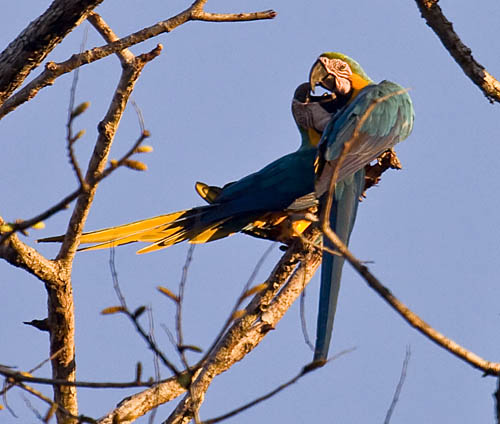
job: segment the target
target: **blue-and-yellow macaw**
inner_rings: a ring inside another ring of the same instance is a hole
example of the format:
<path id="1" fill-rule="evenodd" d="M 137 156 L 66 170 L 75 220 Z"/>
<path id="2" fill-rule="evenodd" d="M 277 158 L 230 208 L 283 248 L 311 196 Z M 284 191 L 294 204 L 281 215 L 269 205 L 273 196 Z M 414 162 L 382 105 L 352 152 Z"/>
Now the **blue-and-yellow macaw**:
<path id="1" fill-rule="evenodd" d="M 364 167 L 386 150 L 403 140 L 410 134 L 413 125 L 414 115 L 412 103 L 407 91 L 397 84 L 389 81 L 383 81 L 377 84 L 372 81 L 356 61 L 340 53 L 331 52 L 322 54 L 313 66 L 310 73 L 310 83 L 313 88 L 318 85 L 340 96 L 350 96 L 347 104 L 336 113 L 324 131 L 319 147 L 315 170 L 316 176 L 315 189 L 319 203 L 320 215 L 324 215 L 327 202 L 331 202 L 331 211 L 328 220 L 331 228 L 347 246 L 353 228 L 359 200 L 364 188 L 365 172 Z M 321 275 L 321 284 L 314 361 L 326 361 L 333 327 L 344 257 L 327 252 L 335 249 L 334 244 L 325 236 Z M 346 142 L 350 147 L 339 165 L 339 158 Z M 335 178 L 333 196 L 330 201 L 329 190 L 332 178 Z"/>
<path id="2" fill-rule="evenodd" d="M 298 150 L 273 162 L 259 171 L 249 175 L 220 189 L 200 183 L 196 187 L 199 194 L 211 204 L 155 217 L 123 225 L 82 234 L 80 243 L 95 243 L 95 246 L 86 247 L 80 250 L 90 250 L 122 245 L 134 242 L 147 242 L 151 244 L 141 249 L 136 253 L 144 253 L 154 251 L 187 240 L 191 243 L 203 243 L 219 239 L 241 231 L 255 236 L 287 242 L 294 231 L 300 233 L 311 224 L 305 220 L 292 222 L 293 230 L 285 231 L 288 215 L 317 205 L 314 194 L 314 163 L 321 134 L 333 113 L 346 103 L 346 97 L 329 95 L 319 96 L 311 96 L 309 83 L 303 83 L 296 89 L 292 103 L 292 112 L 302 138 L 302 144 Z M 44 242 L 62 242 L 62 235 L 38 240 Z"/>

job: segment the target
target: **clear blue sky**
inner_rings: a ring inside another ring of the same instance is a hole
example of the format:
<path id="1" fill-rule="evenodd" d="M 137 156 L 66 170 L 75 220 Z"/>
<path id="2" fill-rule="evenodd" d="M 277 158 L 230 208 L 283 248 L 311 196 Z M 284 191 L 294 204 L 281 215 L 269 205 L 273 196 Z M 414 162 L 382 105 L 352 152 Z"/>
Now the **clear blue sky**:
<path id="1" fill-rule="evenodd" d="M 280 14 L 274 21 L 229 24 L 190 23 L 132 50 L 140 54 L 160 42 L 165 46 L 162 55 L 147 66 L 132 96 L 142 110 L 155 152 L 143 158 L 150 168 L 145 174 L 123 169 L 102 183 L 86 227 L 88 231 L 201 204 L 192 186 L 198 180 L 220 185 L 250 173 L 299 146 L 299 138 L 289 110 L 294 88 L 305 80 L 313 60 L 323 51 L 341 51 L 358 60 L 373 80 L 391 79 L 409 88 L 417 112 L 413 134 L 396 149 L 405 169 L 386 173 L 380 187 L 371 190 L 360 208 L 351 243 L 352 250 L 361 260 L 373 261 L 369 268 L 403 301 L 437 329 L 487 359 L 499 360 L 500 292 L 498 269 L 500 239 L 497 159 L 500 155 L 498 105 L 491 105 L 462 72 L 422 20 L 413 0 L 331 2 L 326 0 L 303 2 L 209 0 L 207 10 L 219 12 L 251 11 L 273 8 Z M 446 353 L 408 326 L 346 265 L 331 354 L 356 346 L 356 351 L 321 369 L 271 400 L 229 421 L 243 424 L 258 422 L 382 422 L 396 386 L 407 344 L 413 350 L 407 379 L 391 422 L 411 424 L 426 422 L 492 422 L 495 381 Z M 63 76 L 31 102 L 3 119 L 0 126 L 2 150 L 0 214 L 7 220 L 31 217 L 55 203 L 77 186 L 65 153 L 65 124 L 71 76 Z M 108 251 L 80 253 L 75 260 L 73 281 L 76 307 L 78 379 L 123 381 L 133 378 L 135 362 L 143 361 L 146 376 L 152 374 L 152 356 L 126 320 L 121 316 L 101 317 L 99 311 L 116 303 L 108 267 Z M 186 341 L 207 348 L 269 242 L 240 235 L 196 248 L 187 286 L 184 324 Z M 259 347 L 227 373 L 217 378 L 208 392 L 200 416 L 206 419 L 253 399 L 294 375 L 313 356 L 303 340 L 297 303 Z M 47 336 L 21 323 L 46 316 L 46 298 L 42 282 L 0 261 L 0 363 L 28 369 L 47 357 Z M 183 244 L 149 255 L 135 255 L 138 246 L 126 246 L 115 251 L 121 286 L 131 306 L 153 305 L 158 342 L 174 355 L 159 323 L 173 327 L 173 306 L 154 290 L 160 284 L 176 290 L 188 246 Z M 500 11 L 498 2 L 443 2 L 439 3 L 478 61 L 500 78 L 500 59 L 495 48 Z M 115 56 L 81 69 L 77 101 L 91 101 L 91 107 L 76 125 L 88 131 L 77 147 L 78 159 L 86 165 L 96 134 L 96 124 L 102 119 L 119 76 L 120 66 Z M 121 37 L 172 15 L 188 6 L 189 1 L 124 1 L 108 2 L 96 9 Z M 50 4 L 41 2 L 21 8 L 13 3 L 3 4 L 1 49 Z M 95 417 L 103 415 L 131 391 L 80 390 L 80 412 Z M 139 134 L 135 112 L 130 107 L 123 119 L 111 156 L 117 158 L 129 148 Z M 49 56 L 49 60 L 62 61 L 79 49 L 85 23 Z M 37 422 L 16 390 L 8 399 L 21 419 L 16 421 L 5 411 L 0 412 L 0 422 Z M 35 238 L 64 232 L 70 212 L 63 212 L 46 222 L 47 228 L 25 240 L 32 246 Z M 311 334 L 314 330 L 319 281 L 316 275 L 307 291 L 307 318 Z M 277 246 L 257 278 L 264 281 L 280 254 Z M 88 46 L 104 44 L 90 26 Z M 159 408 L 157 419 L 165 419 L 176 402 Z M 38 246 L 47 257 L 55 256 L 56 246 Z M 47 365 L 38 375 L 50 375 Z"/>

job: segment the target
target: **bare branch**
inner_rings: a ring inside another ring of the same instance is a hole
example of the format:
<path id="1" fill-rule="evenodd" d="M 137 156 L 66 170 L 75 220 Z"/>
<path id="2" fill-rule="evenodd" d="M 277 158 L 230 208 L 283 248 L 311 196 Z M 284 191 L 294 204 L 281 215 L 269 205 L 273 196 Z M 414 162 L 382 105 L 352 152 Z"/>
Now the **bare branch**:
<path id="1" fill-rule="evenodd" d="M 396 298 L 389 289 L 382 284 L 368 269 L 368 267 L 363 264 L 348 250 L 346 245 L 342 242 L 330 228 L 324 228 L 324 234 L 329 238 L 339 251 L 353 267 L 363 278 L 369 286 L 377 292 L 402 318 L 432 341 L 475 368 L 482 370 L 487 375 L 492 375 L 497 376 L 500 372 L 500 363 L 488 361 L 463 347 L 436 330 L 414 313 L 403 303 Z"/>
<path id="2" fill-rule="evenodd" d="M 363 124 L 372 112 L 374 107 L 379 103 L 384 101 L 391 97 L 405 92 L 407 90 L 401 90 L 376 99 L 377 100 L 373 101 L 359 120 L 354 130 L 351 138 L 345 142 L 334 169 L 332 175 L 329 187 L 328 198 L 321 224 L 324 236 L 328 237 L 338 251 L 354 268 L 364 279 L 371 288 L 373 289 L 403 317 L 408 323 L 434 342 L 474 367 L 480 369 L 487 375 L 498 375 L 500 372 L 500 363 L 487 361 L 448 338 L 436 330 L 423 320 L 395 297 L 374 275 L 370 273 L 367 266 L 360 261 L 349 251 L 347 247 L 340 239 L 330 226 L 329 220 L 336 180 L 343 158 L 347 153 L 358 136 L 361 128 Z"/>
<path id="3" fill-rule="evenodd" d="M 189 377 L 187 373 L 183 373 L 180 378 L 173 377 L 156 385 L 151 388 L 123 399 L 114 410 L 110 411 L 107 415 L 98 420 L 98 424 L 113 424 L 117 422 L 121 424 L 131 423 L 160 405 L 176 398 L 186 391 L 185 385 L 181 384 L 181 381 L 189 381 Z"/>
<path id="4" fill-rule="evenodd" d="M 67 261 L 72 259 L 76 251 L 77 243 L 77 238 L 81 233 L 96 191 L 98 183 L 107 161 L 111 145 L 126 105 L 137 80 L 144 66 L 160 54 L 162 47 L 159 45 L 150 52 L 137 57 L 132 64 L 124 68 L 118 85 L 107 113 L 103 120 L 98 125 L 99 136 L 86 173 L 85 180 L 89 185 L 89 190 L 79 196 L 70 221 L 66 236 L 59 253 L 57 259 L 61 261 Z"/>
<path id="5" fill-rule="evenodd" d="M 58 77 L 79 67 L 93 62 L 164 33 L 170 32 L 179 26 L 189 21 L 210 21 L 215 22 L 272 19 L 276 16 L 276 12 L 272 11 L 259 12 L 247 14 L 228 15 L 207 13 L 202 10 L 202 4 L 195 2 L 192 6 L 175 16 L 103 46 L 94 48 L 73 56 L 69 59 L 62 63 L 48 62 L 45 66 L 45 70 L 22 89 L 6 101 L 0 108 L 0 119 L 23 103 L 35 97 L 41 89 L 52 84 Z M 92 21 L 99 25 L 96 20 Z"/>
<path id="6" fill-rule="evenodd" d="M 39 222 L 43 221 L 63 210 L 68 208 L 69 204 L 88 189 L 88 187 L 81 186 L 79 188 L 45 211 L 34 217 L 26 220 L 20 220 L 13 223 L 9 223 L 11 230 L 2 234 L 0 232 L 0 245 L 16 232 L 20 232 L 33 226 Z M 142 119 L 139 114 L 139 121 L 141 128 L 141 133 L 128 152 L 125 153 L 121 159 L 111 164 L 96 178 L 95 182 L 97 183 L 106 178 L 118 168 L 127 164 L 127 162 L 132 155 L 137 152 L 137 148 L 142 144 L 144 140 L 150 136 L 149 131 L 144 129 Z M 2 257 L 1 252 L 0 257 Z"/>
<path id="7" fill-rule="evenodd" d="M 52 370 L 53 378 L 74 381 L 76 372 L 74 334 L 74 311 L 71 281 L 71 266 L 81 233 L 98 185 L 98 181 L 105 166 L 113 139 L 128 100 L 138 78 L 145 64 L 159 55 L 161 51 L 161 45 L 152 51 L 137 57 L 131 64 L 123 68 L 121 77 L 105 117 L 98 126 L 99 134 L 85 177 L 85 181 L 88 185 L 88 189 L 80 194 L 73 211 L 67 232 L 56 261 L 60 268 L 57 280 L 48 282 L 45 286 L 48 293 L 48 320 L 50 331 L 50 352 L 53 353 L 64 347 L 63 353 L 52 361 Z M 54 386 L 54 401 L 74 415 L 78 413 L 75 387 L 65 386 Z M 61 422 L 65 418 L 57 411 L 58 418 Z"/>
<path id="8" fill-rule="evenodd" d="M 83 419 L 82 418 L 72 414 L 60 405 L 54 402 L 50 399 L 37 390 L 23 383 L 17 382 L 16 386 L 26 391 L 37 398 L 48 404 L 52 408 L 48 411 L 55 409 L 61 414 L 66 417 L 72 418 L 76 422 L 94 422 L 94 420 Z M 43 422 L 48 422 L 48 420 L 45 420 L 41 417 L 40 417 Z M 47 414 L 49 417 L 50 419 L 50 414 Z"/>
<path id="9" fill-rule="evenodd" d="M 34 372 L 40 368 L 46 363 L 50 361 L 59 355 L 63 351 L 62 349 L 57 352 L 44 360 L 28 371 L 30 375 Z M 0 365 L 0 374 L 1 374 L 5 376 L 9 376 L 10 375 L 2 372 L 3 371 L 7 371 L 8 373 L 13 372 L 9 367 L 7 367 Z M 4 384 L 4 388 L 0 391 L 0 395 L 4 395 L 12 386 L 12 384 Z"/>
<path id="10" fill-rule="evenodd" d="M 18 88 L 33 69 L 37 67 L 44 59 L 64 38 L 70 32 L 85 19 L 88 13 L 103 1 L 101 0 L 54 0 L 47 10 L 24 29 L 9 45 L 0 55 L 0 62 L 2 69 L 0 76 L 0 104 Z"/>
<path id="11" fill-rule="evenodd" d="M 98 14 L 94 12 L 90 12 L 87 19 L 94 27 L 108 44 L 119 40 L 119 38 L 107 24 L 102 17 Z M 117 56 L 122 64 L 124 65 L 131 62 L 135 57 L 129 49 L 126 48 L 116 52 Z"/>
<path id="12" fill-rule="evenodd" d="M 415 0 L 423 18 L 439 38 L 444 46 L 462 69 L 465 74 L 470 78 L 473 83 L 479 87 L 490 102 L 500 102 L 500 82 L 496 79 L 479 63 L 475 60 L 469 47 L 464 44 L 454 30 L 453 25 L 444 15 L 439 5 L 437 0 Z"/>
<path id="13" fill-rule="evenodd" d="M 251 21 L 268 19 L 272 19 L 277 16 L 276 12 L 272 10 L 268 10 L 259 12 L 247 13 L 227 14 L 215 13 L 211 13 L 202 11 L 192 10 L 192 20 L 195 20 L 211 22 L 234 22 Z"/>
<path id="14" fill-rule="evenodd" d="M 179 283 L 178 300 L 176 303 L 176 329 L 177 341 L 176 346 L 184 366 L 186 370 L 189 370 L 189 365 L 185 353 L 183 336 L 182 325 L 182 304 L 183 306 L 185 288 L 187 280 L 187 274 L 191 263 L 193 259 L 193 255 L 195 246 L 194 244 L 189 246 L 189 247 L 184 266 L 183 266 L 181 279 Z"/>
<path id="15" fill-rule="evenodd" d="M 203 420 L 202 424 L 214 424 L 222 421 L 232 417 L 264 401 L 269 399 L 290 386 L 294 384 L 306 374 L 316 369 L 307 369 L 305 366 L 297 375 L 288 381 L 280 385 L 271 391 L 246 404 L 227 413 L 217 417 L 211 419 Z"/>
<path id="16" fill-rule="evenodd" d="M 267 289 L 259 292 L 246 308 L 246 314 L 240 319 L 234 322 L 232 326 L 213 350 L 207 360 L 200 364 L 191 385 L 191 391 L 194 396 L 200 396 L 207 388 L 213 378 L 228 369 L 256 347 L 269 331 L 275 327 L 284 314 L 297 298 L 304 287 L 304 281 L 309 282 L 321 262 L 321 250 L 314 248 L 308 249 L 309 245 L 304 245 L 298 239 L 288 250 L 274 269 L 267 281 Z M 178 379 L 172 378 L 156 387 L 134 395 L 123 400 L 118 407 L 100 420 L 99 424 L 111 424 L 118 421 L 122 424 L 130 423 L 159 405 L 172 400 L 187 390 L 191 379 L 190 375 L 183 373 Z M 191 396 L 188 396 L 178 407 L 182 417 L 181 421 L 186 421 L 190 415 Z M 304 236 L 310 241 L 316 240 L 321 233 L 318 229 L 311 228 L 307 230 Z"/>
<path id="17" fill-rule="evenodd" d="M 276 266 L 267 282 L 267 289 L 258 293 L 246 308 L 246 314 L 233 324 L 196 374 L 190 387 L 190 391 L 165 422 L 169 424 L 188 423 L 195 415 L 204 398 L 204 394 L 215 377 L 228 369 L 256 347 L 269 331 L 274 328 L 288 309 L 299 296 L 304 287 L 304 281 L 310 281 L 321 261 L 321 253 L 316 249 L 307 250 L 301 240 L 296 240 Z M 310 241 L 318 239 L 319 231 L 315 228 L 306 231 L 305 237 Z"/>
<path id="18" fill-rule="evenodd" d="M 37 384 L 41 384 L 54 386 L 56 385 L 89 388 L 119 388 L 144 387 L 152 387 L 158 384 L 158 382 L 140 381 L 135 380 L 128 382 L 97 382 L 75 381 L 70 381 L 58 379 L 52 379 L 32 376 L 12 369 L 6 366 L 0 365 L 0 374 L 8 378 L 10 382 L 25 382 Z M 3 395 L 6 391 L 4 388 L 0 393 Z"/>

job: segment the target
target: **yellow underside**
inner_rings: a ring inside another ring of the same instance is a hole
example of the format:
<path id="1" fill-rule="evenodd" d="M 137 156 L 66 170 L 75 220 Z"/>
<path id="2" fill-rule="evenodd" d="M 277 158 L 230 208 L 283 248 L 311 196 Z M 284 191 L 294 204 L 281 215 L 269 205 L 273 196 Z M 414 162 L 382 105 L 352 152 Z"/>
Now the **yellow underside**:
<path id="1" fill-rule="evenodd" d="M 308 131 L 309 140 L 311 145 L 315 147 L 317 147 L 321 138 L 321 134 L 312 128 L 309 128 Z"/>

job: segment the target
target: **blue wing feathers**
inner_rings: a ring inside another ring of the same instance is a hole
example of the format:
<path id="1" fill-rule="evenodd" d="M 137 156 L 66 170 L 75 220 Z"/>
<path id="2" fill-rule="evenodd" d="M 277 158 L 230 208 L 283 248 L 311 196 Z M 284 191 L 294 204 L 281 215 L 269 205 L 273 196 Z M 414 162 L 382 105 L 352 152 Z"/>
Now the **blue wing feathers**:
<path id="1" fill-rule="evenodd" d="M 343 144 L 351 138 L 357 124 L 373 102 L 386 96 L 391 96 L 375 105 L 360 129 L 360 133 L 364 133 L 375 139 L 384 139 L 385 145 L 378 145 L 380 151 L 374 153 L 375 157 L 380 153 L 408 136 L 413 124 L 413 109 L 410 97 L 400 85 L 387 81 L 365 87 L 356 98 L 344 109 L 332 119 L 323 136 L 322 143 L 327 143 L 324 158 L 328 161 L 334 160 L 340 154 Z"/>
<path id="2" fill-rule="evenodd" d="M 398 84 L 388 81 L 382 83 L 369 85 L 362 90 L 355 99 L 336 114 L 327 126 L 320 141 L 318 174 L 316 178 L 316 193 L 320 200 L 320 208 L 324 208 L 328 197 L 327 189 L 343 147 L 349 141 L 351 146 L 340 167 L 333 200 L 333 207 L 329 218 L 331 228 L 347 246 L 355 220 L 359 198 L 364 187 L 364 167 L 383 152 L 406 138 L 412 130 L 414 116 L 412 102 L 406 91 Z M 320 299 L 314 360 L 326 360 L 331 338 L 344 259 L 324 251 L 322 265 Z M 324 239 L 324 246 L 333 249 L 331 241 Z M 359 136 L 353 140 L 355 130 L 359 130 Z"/>

